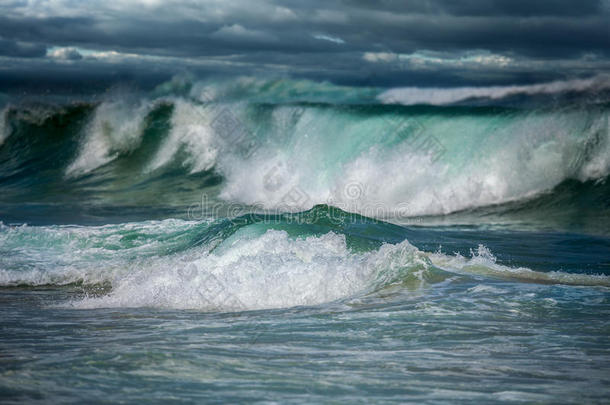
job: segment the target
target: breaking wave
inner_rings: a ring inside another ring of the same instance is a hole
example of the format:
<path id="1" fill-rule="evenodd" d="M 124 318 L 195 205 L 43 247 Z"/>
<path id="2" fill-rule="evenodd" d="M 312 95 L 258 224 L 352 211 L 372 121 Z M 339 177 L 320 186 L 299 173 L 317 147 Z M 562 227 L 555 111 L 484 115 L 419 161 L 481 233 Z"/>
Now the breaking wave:
<path id="1" fill-rule="evenodd" d="M 582 184 L 605 184 L 610 170 L 610 146 L 607 104 L 574 102 L 547 108 L 526 108 L 483 106 L 406 106 L 378 104 L 375 95 L 386 101 L 387 93 L 365 89 L 354 89 L 303 81 L 261 81 L 241 79 L 233 83 L 208 83 L 173 80 L 145 97 L 113 92 L 98 103 L 67 103 L 63 105 L 8 106 L 4 109 L 0 150 L 0 185 L 5 193 L 5 203 L 27 201 L 44 204 L 50 201 L 66 207 L 82 206 L 107 207 L 143 206 L 142 202 L 186 212 L 185 208 L 205 197 L 218 204 L 240 204 L 264 210 L 301 211 L 322 203 L 365 215 L 388 219 L 439 215 L 535 199 L 576 182 Z M 532 93 L 604 90 L 608 80 L 596 78 L 543 85 L 479 89 L 477 94 L 495 99 L 516 92 Z M 439 99 L 434 90 L 419 90 L 416 102 L 447 103 L 462 97 L 463 89 L 445 89 Z M 598 205 L 589 209 L 608 209 Z"/>
<path id="2" fill-rule="evenodd" d="M 319 205 L 308 212 L 275 216 L 249 215 L 232 220 L 183 221 L 179 220 L 152 221 L 101 226 L 1 227 L 0 286 L 81 285 L 88 294 L 83 298 L 73 301 L 68 305 L 78 308 L 111 307 L 145 307 L 188 308 L 204 310 L 244 310 L 313 305 L 377 293 L 393 286 L 415 289 L 465 277 L 492 277 L 511 281 L 610 287 L 609 276 L 554 271 L 545 272 L 499 264 L 489 250 L 482 246 L 469 257 L 426 252 L 415 247 L 402 234 L 395 243 L 384 240 L 388 235 L 404 232 L 404 228 Z"/>

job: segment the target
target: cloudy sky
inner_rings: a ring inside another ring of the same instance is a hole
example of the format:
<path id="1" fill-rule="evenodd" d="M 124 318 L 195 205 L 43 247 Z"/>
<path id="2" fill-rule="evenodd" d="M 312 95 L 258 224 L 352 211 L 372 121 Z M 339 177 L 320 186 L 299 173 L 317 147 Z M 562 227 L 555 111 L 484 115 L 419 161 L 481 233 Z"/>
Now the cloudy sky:
<path id="1" fill-rule="evenodd" d="M 610 71 L 610 0 L 463 0 L 377 0 L 204 0 L 106 0 L 102 1 L 60 0 L 0 0 L 0 88 L 22 83 L 74 80 L 97 80 L 146 77 L 156 79 L 184 71 L 199 75 L 263 75 L 301 77 L 344 84 L 442 86 L 528 83 L 591 76 Z"/>

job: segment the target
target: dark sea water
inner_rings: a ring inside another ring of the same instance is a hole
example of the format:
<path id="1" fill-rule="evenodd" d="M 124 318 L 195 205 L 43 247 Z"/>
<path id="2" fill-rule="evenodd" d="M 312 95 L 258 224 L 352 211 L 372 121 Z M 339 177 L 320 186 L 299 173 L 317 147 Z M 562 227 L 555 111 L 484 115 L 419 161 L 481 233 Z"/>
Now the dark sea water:
<path id="1" fill-rule="evenodd" d="M 98 96 L 8 98 L 0 122 L 0 403 L 204 402 L 209 403 L 405 403 L 607 403 L 610 392 L 610 154 L 608 94 L 598 90 L 601 82 L 562 86 L 560 94 L 536 87 L 539 94 L 497 94 L 498 88 L 470 95 L 450 90 L 348 88 L 306 81 L 241 79 L 231 82 L 197 82 L 175 79 L 146 94 L 119 88 Z"/>

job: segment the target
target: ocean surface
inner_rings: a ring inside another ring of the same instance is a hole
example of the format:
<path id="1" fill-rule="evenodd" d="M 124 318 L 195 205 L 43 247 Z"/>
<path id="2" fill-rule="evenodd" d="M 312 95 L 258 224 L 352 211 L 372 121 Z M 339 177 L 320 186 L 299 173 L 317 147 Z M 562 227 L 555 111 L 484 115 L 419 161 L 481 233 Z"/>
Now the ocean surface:
<path id="1" fill-rule="evenodd" d="M 0 127 L 0 402 L 5 403 L 340 403 L 608 403 L 610 387 L 610 79 L 606 77 L 527 86 L 446 89 L 347 87 L 301 80 L 197 80 L 182 75 L 147 92 L 122 85 L 100 94 L 1 95 Z"/>

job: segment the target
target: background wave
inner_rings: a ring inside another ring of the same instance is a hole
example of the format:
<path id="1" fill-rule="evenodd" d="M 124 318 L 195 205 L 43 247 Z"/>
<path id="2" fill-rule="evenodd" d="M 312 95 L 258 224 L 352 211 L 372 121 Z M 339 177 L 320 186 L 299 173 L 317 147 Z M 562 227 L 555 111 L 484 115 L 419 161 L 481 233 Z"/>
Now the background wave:
<path id="1" fill-rule="evenodd" d="M 300 211 L 321 203 L 369 216 L 398 221 L 414 218 L 471 212 L 505 216 L 517 210 L 520 214 L 534 206 L 541 212 L 540 205 L 556 212 L 591 211 L 591 217 L 608 217 L 607 191 L 610 157 L 607 103 L 599 101 L 601 79 L 549 85 L 539 89 L 541 93 L 582 91 L 588 98 L 558 102 L 549 107 L 481 106 L 408 106 L 379 104 L 386 94 L 374 89 L 354 89 L 304 81 L 258 81 L 245 78 L 235 82 L 202 83 L 178 78 L 145 95 L 122 91 L 112 92 L 96 102 L 44 103 L 8 106 L 3 110 L 0 152 L 0 185 L 3 191 L 2 208 L 6 222 L 42 221 L 51 214 L 54 222 L 62 223 L 62 215 L 87 221 L 119 211 L 128 219 L 188 215 L 192 206 L 204 200 L 204 209 L 224 217 L 238 204 L 254 210 Z M 494 88 L 478 95 L 498 97 Z"/>

